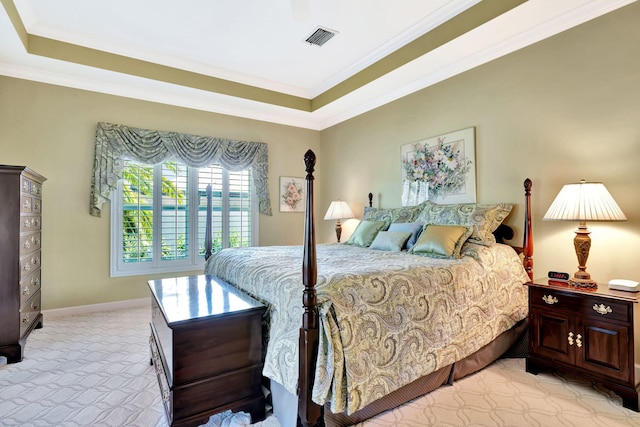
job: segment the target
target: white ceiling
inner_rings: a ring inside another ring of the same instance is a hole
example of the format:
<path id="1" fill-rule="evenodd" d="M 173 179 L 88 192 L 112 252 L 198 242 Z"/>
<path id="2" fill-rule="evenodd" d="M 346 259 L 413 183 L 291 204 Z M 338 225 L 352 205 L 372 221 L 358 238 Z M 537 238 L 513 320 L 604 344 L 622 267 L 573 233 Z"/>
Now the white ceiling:
<path id="1" fill-rule="evenodd" d="M 27 33 L 227 80 L 311 100 L 473 5 L 479 0 L 188 0 L 179 1 L 159 0 L 12 0 Z M 105 70 L 28 53 L 7 13 L 10 0 L 1 0 L 5 7 L 0 9 L 0 74 L 66 86 L 320 130 L 345 120 L 630 3 L 636 0 L 530 0 L 500 16 L 311 112 L 185 86 Z M 308 45 L 304 41 L 319 25 L 338 33 L 322 47 Z"/>

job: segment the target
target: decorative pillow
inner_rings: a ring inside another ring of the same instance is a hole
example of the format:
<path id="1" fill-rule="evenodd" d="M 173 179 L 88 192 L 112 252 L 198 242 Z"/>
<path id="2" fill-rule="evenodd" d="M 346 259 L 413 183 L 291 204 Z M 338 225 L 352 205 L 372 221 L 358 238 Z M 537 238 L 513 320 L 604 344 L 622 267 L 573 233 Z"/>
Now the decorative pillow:
<path id="1" fill-rule="evenodd" d="M 430 202 L 426 202 L 421 205 L 423 208 L 415 221 L 425 224 L 454 225 L 466 225 L 472 227 L 472 233 L 468 241 L 486 246 L 490 246 L 496 243 L 494 235 L 492 234 L 508 215 L 513 207 L 512 204 L 481 205 L 475 204 L 456 204 L 440 205 Z"/>
<path id="2" fill-rule="evenodd" d="M 472 227 L 460 225 L 445 225 L 427 224 L 424 229 L 417 242 L 409 251 L 414 254 L 427 256 L 437 258 L 455 259 L 460 258 L 460 252 L 463 245 L 472 233 Z"/>
<path id="3" fill-rule="evenodd" d="M 384 231 L 380 231 L 376 236 L 369 249 L 375 249 L 389 251 L 400 252 L 403 248 L 408 239 L 411 237 L 412 233 L 410 232 Z"/>
<path id="4" fill-rule="evenodd" d="M 414 222 L 419 214 L 422 210 L 422 206 L 407 206 L 407 207 L 384 209 L 381 208 L 365 207 L 364 212 L 363 220 L 378 221 L 384 221 L 386 224 L 385 230 L 393 223 Z"/>
<path id="5" fill-rule="evenodd" d="M 351 236 L 346 243 L 348 244 L 365 247 L 369 247 L 377 235 L 386 225 L 384 221 L 374 221 L 362 220 L 358 225 Z"/>
<path id="6" fill-rule="evenodd" d="M 404 249 L 411 248 L 416 242 L 423 228 L 422 224 L 418 222 L 412 222 L 408 223 L 392 223 L 387 231 L 400 232 L 408 232 L 412 234 L 406 242 Z"/>

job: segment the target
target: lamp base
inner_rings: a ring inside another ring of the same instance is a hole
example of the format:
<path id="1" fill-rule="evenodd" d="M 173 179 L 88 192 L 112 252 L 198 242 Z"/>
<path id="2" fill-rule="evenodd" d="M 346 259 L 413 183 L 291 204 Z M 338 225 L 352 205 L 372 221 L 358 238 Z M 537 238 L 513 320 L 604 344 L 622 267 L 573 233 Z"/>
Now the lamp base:
<path id="1" fill-rule="evenodd" d="M 574 277 L 573 277 L 569 279 L 569 285 L 576 288 L 583 289 L 597 289 L 598 287 L 597 282 L 594 281 L 590 279 L 582 279 Z"/>

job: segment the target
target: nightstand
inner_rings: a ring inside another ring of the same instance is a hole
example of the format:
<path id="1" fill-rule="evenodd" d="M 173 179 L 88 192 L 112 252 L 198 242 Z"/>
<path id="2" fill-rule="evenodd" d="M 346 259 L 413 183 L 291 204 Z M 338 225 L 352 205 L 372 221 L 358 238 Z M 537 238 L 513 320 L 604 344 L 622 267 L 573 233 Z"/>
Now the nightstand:
<path id="1" fill-rule="evenodd" d="M 544 279 L 538 279 L 527 283 L 529 294 L 529 351 L 526 361 L 526 371 L 535 374 L 545 369 L 578 374 L 601 384 L 622 396 L 624 407 L 639 412 L 639 399 L 640 361 L 640 340 L 635 336 L 640 330 L 640 294 L 607 289 L 607 285 L 601 285 L 595 290 L 584 290 L 571 287 L 566 283 Z"/>

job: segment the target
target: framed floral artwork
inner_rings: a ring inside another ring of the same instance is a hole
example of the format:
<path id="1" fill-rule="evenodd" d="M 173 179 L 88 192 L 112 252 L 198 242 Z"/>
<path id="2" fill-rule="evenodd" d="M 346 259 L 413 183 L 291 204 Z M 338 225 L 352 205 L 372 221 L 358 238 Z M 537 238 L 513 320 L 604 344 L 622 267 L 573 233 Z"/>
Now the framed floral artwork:
<path id="1" fill-rule="evenodd" d="M 304 212 L 305 208 L 305 181 L 303 178 L 289 177 L 280 177 L 280 212 Z"/>
<path id="2" fill-rule="evenodd" d="M 436 203 L 476 203 L 475 150 L 475 126 L 456 131 L 407 144 L 401 146 L 402 176 L 402 206 L 416 205 L 425 200 L 430 200 Z"/>

